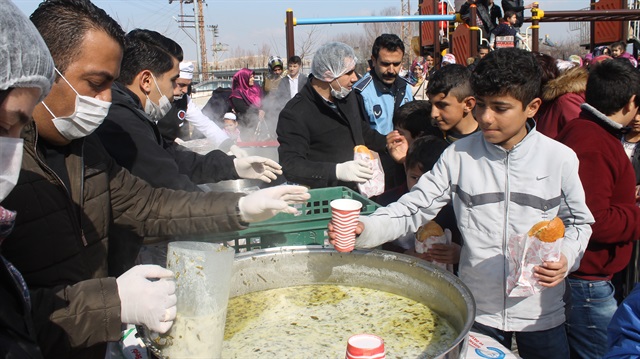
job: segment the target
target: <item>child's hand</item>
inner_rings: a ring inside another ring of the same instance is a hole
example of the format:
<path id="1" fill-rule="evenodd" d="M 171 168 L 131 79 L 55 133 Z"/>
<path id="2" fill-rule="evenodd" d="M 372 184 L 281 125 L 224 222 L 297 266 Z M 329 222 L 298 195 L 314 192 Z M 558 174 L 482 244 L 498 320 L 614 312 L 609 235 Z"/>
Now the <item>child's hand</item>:
<path id="1" fill-rule="evenodd" d="M 328 229 L 327 234 L 328 232 L 329 242 L 330 244 L 334 245 L 334 241 L 335 239 L 336 233 L 334 230 L 333 225 L 330 220 L 327 227 Z M 362 222 L 358 222 L 357 227 L 356 225 L 355 232 L 356 236 L 360 235 L 364 230 L 364 225 Z"/>
<path id="2" fill-rule="evenodd" d="M 404 163 L 405 158 L 408 150 L 408 143 L 405 137 L 401 135 L 396 129 L 386 136 L 387 144 L 387 148 L 388 152 L 395 162 L 400 163 Z"/>
<path id="3" fill-rule="evenodd" d="M 405 254 L 419 258 L 424 259 L 426 254 L 422 253 L 417 253 L 414 248 L 411 249 L 405 250 L 404 254 Z"/>
<path id="4" fill-rule="evenodd" d="M 460 254 L 461 246 L 455 243 L 450 244 L 433 244 L 431 248 L 425 253 L 423 258 L 430 261 L 434 261 L 439 263 L 450 264 L 455 264 L 459 263 L 460 258 Z"/>
<path id="5" fill-rule="evenodd" d="M 553 287 L 559 284 L 563 281 L 568 270 L 568 263 L 566 258 L 562 253 L 559 262 L 545 262 L 540 266 L 534 266 L 534 277 L 538 279 L 539 284 L 544 287 Z"/>

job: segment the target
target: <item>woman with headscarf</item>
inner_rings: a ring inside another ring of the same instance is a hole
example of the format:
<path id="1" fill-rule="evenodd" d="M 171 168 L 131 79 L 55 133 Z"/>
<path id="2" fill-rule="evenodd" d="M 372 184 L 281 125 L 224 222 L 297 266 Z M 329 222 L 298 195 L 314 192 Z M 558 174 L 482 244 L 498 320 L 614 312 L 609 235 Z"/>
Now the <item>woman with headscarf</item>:
<path id="1" fill-rule="evenodd" d="M 23 144 L 20 134 L 23 127 L 31 118 L 34 107 L 48 94 L 54 79 L 54 64 L 46 45 L 29 19 L 9 0 L 0 0 L 0 6 L 3 10 L 0 14 L 0 72 L 0 201 L 1 203 L 16 185 L 22 162 Z M 26 283 L 16 268 L 0 255 L 0 324 L 0 358 L 41 358 L 42 354 L 37 343 L 35 327 L 31 309 L 33 305 Z M 0 206 L 0 247 L 13 228 L 17 213 Z"/>
<path id="2" fill-rule="evenodd" d="M 254 84 L 254 72 L 247 68 L 243 68 L 234 75 L 232 81 L 232 92 L 229 98 L 233 112 L 236 114 L 238 123 L 243 128 L 255 129 L 259 121 L 264 120 L 265 113 L 262 109 L 262 102 L 263 94 L 260 87 Z"/>
<path id="3" fill-rule="evenodd" d="M 414 100 L 429 100 L 426 91 L 428 82 L 427 78 L 428 72 L 428 67 L 426 59 L 423 57 L 417 57 L 413 62 L 410 68 L 411 83 L 413 83 L 412 87 L 411 85 Z"/>

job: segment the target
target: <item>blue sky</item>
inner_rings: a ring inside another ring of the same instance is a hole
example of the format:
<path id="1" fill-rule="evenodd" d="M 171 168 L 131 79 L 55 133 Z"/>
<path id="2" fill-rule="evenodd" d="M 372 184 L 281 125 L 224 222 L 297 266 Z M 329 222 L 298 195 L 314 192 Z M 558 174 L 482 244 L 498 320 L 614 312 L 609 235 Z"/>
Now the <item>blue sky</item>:
<path id="1" fill-rule="evenodd" d="M 287 8 L 292 8 L 295 18 L 310 18 L 368 16 L 390 7 L 400 8 L 401 0 L 214 0 L 206 0 L 204 12 L 206 25 L 219 25 L 219 35 L 218 42 L 228 44 L 230 48 L 241 48 L 249 50 L 267 44 L 271 49 L 273 54 L 286 55 L 284 21 Z M 168 0 L 93 0 L 95 4 L 105 10 L 121 24 L 126 31 L 136 28 L 147 28 L 160 32 L 181 44 L 188 59 L 195 59 L 195 43 L 179 27 L 174 19 L 180 12 L 180 3 L 176 0 L 170 5 Z M 589 7 L 589 0 L 539 0 L 540 7 L 547 11 L 574 10 Z M 340 24 L 338 25 L 323 25 L 318 28 L 321 33 L 318 42 L 329 41 L 334 34 L 355 31 L 362 31 L 360 25 L 352 24 Z M 550 34 L 554 40 L 569 37 L 568 24 L 542 23 L 541 34 Z M 40 0 L 14 0 L 18 7 L 28 15 L 38 6 Z M 183 4 L 184 14 L 193 14 L 193 5 Z M 419 0 L 410 0 L 412 14 L 417 10 Z M 307 26 L 296 26 L 295 33 L 308 32 Z M 206 37 L 208 46 L 212 44 L 211 32 L 207 32 Z M 195 29 L 185 29 L 193 38 Z M 498 5 L 501 0 L 495 0 Z"/>

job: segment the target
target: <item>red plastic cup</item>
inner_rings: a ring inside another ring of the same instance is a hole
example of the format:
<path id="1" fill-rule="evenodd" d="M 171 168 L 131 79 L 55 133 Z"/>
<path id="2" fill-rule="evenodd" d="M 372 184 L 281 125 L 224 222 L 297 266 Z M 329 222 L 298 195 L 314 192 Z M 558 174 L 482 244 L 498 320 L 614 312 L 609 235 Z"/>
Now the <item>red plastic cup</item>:
<path id="1" fill-rule="evenodd" d="M 330 202 L 330 204 L 332 211 L 332 222 L 336 236 L 334 247 L 338 252 L 349 252 L 354 250 L 355 244 L 355 230 L 357 226 L 362 203 L 356 200 L 350 199 L 338 199 Z"/>
<path id="2" fill-rule="evenodd" d="M 358 334 L 350 337 L 347 342 L 347 349 L 345 359 L 385 359 L 385 351 L 383 339 L 375 335 L 369 334 Z"/>

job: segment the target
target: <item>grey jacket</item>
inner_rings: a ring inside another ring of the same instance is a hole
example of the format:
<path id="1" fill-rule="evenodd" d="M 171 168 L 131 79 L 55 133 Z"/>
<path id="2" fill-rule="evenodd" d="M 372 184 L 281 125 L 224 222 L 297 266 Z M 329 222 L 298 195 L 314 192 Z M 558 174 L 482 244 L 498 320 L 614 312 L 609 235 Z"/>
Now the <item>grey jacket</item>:
<path id="1" fill-rule="evenodd" d="M 509 151 L 486 141 L 480 132 L 457 141 L 447 148 L 431 172 L 426 173 L 412 190 L 398 201 L 362 219 L 366 229 L 358 238 L 356 247 L 373 247 L 407 233 L 415 232 L 420 226 L 433 218 L 445 204 L 452 202 L 464 244 L 462 248 L 459 266 L 459 276 L 472 292 L 477 304 L 477 322 L 506 331 L 533 331 L 549 329 L 565 322 L 562 284 L 525 298 L 510 298 L 506 296 L 506 278 L 508 274 L 507 241 L 511 236 L 526 233 L 535 223 L 559 216 L 567 227 L 561 251 L 567 259 L 569 271 L 577 269 L 592 231 L 590 225 L 595 221 L 585 203 L 585 195 L 578 173 L 578 159 L 571 149 L 537 132 L 529 119 L 530 130 L 524 139 Z"/>

